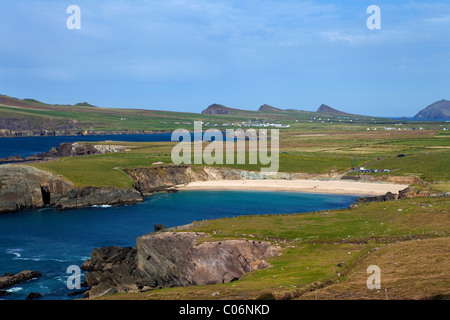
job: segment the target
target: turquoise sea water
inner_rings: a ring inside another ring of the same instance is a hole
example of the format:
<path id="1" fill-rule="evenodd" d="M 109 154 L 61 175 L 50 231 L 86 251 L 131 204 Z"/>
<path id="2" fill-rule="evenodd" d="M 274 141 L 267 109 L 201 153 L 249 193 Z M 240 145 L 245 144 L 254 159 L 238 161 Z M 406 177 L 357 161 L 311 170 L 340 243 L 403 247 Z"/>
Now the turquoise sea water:
<path id="1" fill-rule="evenodd" d="M 194 221 L 253 214 L 293 213 L 346 208 L 358 197 L 352 196 L 279 192 L 249 191 L 183 191 L 176 193 L 162 193 L 146 198 L 143 203 L 131 206 L 95 207 L 62 211 L 47 208 L 11 214 L 0 215 L 0 274 L 11 272 L 15 273 L 25 270 L 33 270 L 41 272 L 44 276 L 8 289 L 9 294 L 0 298 L 7 300 L 24 299 L 30 291 L 42 293 L 41 299 L 55 300 L 81 298 L 81 296 L 70 297 L 66 294 L 76 291 L 67 289 L 66 282 L 70 274 L 66 273 L 67 267 L 74 265 L 80 266 L 89 257 L 92 250 L 104 246 L 134 246 L 136 238 L 153 231 L 155 224 L 163 224 L 169 227 L 190 223 Z"/>

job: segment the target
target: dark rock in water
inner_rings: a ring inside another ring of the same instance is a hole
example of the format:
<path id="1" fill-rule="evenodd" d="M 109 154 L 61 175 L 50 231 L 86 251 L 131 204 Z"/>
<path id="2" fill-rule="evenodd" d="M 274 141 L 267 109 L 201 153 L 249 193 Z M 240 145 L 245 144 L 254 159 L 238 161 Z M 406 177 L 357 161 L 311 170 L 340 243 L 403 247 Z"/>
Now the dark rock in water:
<path id="1" fill-rule="evenodd" d="M 86 299 L 119 292 L 135 292 L 167 287 L 226 283 L 238 279 L 244 274 L 253 270 L 266 268 L 270 265 L 263 260 L 278 255 L 280 248 L 264 241 L 228 240 L 217 242 L 205 242 L 197 244 L 198 240 L 206 234 L 192 232 L 165 232 L 148 234 L 137 239 L 135 248 L 105 247 L 93 250 L 91 257 L 83 263 L 82 269 L 86 271 L 85 276 L 86 282 L 90 289 L 83 295 Z"/>
<path id="2" fill-rule="evenodd" d="M 163 224 L 156 224 L 154 227 L 154 232 L 157 232 L 166 230 L 168 228 Z"/>
<path id="3" fill-rule="evenodd" d="M 0 277 L 0 289 L 3 289 L 14 286 L 14 285 L 25 282 L 32 279 L 41 277 L 43 275 L 42 274 L 36 271 L 25 270 L 17 274 L 7 273 Z"/>
<path id="4" fill-rule="evenodd" d="M 32 292 L 28 294 L 26 298 L 28 300 L 37 299 L 35 298 L 40 298 L 42 295 L 40 293 L 36 292 Z"/>
<path id="5" fill-rule="evenodd" d="M 122 205 L 135 204 L 143 201 L 143 197 L 137 190 L 129 188 L 105 187 L 85 187 L 83 188 L 74 188 L 67 190 L 67 192 L 57 195 L 55 195 L 53 201 L 50 201 L 50 205 L 63 209 L 70 209 L 96 205 Z"/>
<path id="6" fill-rule="evenodd" d="M 80 291 L 75 291 L 67 294 L 67 296 L 75 296 L 84 294 L 86 291 L 87 290 L 78 290 Z"/>
<path id="7" fill-rule="evenodd" d="M 91 289 L 82 296 L 85 298 L 100 296 L 117 292 L 116 288 L 122 288 L 124 293 L 130 290 L 126 288 L 136 288 L 136 279 L 143 278 L 142 272 L 138 269 L 137 265 L 138 261 L 136 257 L 137 253 L 134 249 L 129 247 L 123 248 L 115 246 L 103 247 L 99 249 L 94 249 L 91 254 L 91 258 L 85 261 L 82 265 L 81 269 L 89 272 L 85 274 L 85 282 Z M 111 288 L 114 288 L 115 292 L 111 291 Z"/>
<path id="8" fill-rule="evenodd" d="M 7 295 L 11 294 L 10 293 L 10 292 L 4 290 L 0 290 L 0 297 Z"/>

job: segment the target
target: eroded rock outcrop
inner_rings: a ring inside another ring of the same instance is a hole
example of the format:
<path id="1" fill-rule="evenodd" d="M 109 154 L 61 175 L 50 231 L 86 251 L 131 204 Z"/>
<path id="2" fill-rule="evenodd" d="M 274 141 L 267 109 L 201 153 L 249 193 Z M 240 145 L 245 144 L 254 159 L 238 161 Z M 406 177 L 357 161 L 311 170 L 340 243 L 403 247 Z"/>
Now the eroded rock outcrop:
<path id="1" fill-rule="evenodd" d="M 143 201 L 143 197 L 137 190 L 129 188 L 103 187 L 94 187 L 74 188 L 71 183 L 57 176 L 45 171 L 40 170 L 30 166 L 16 165 L 2 165 L 0 168 L 0 213 L 13 212 L 25 209 L 41 208 L 48 205 L 58 208 L 65 209 L 107 204 L 114 205 L 132 204 Z"/>
<path id="2" fill-rule="evenodd" d="M 223 168 L 211 168 L 207 167 L 199 168 L 194 168 L 188 165 L 166 165 L 168 166 L 147 167 L 143 167 L 131 169 L 125 169 L 124 171 L 131 176 L 135 182 L 134 187 L 144 195 L 149 195 L 155 192 L 162 191 L 166 191 L 178 185 L 186 184 L 195 181 L 222 180 L 226 179 L 233 180 L 242 179 L 242 170 L 235 170 Z"/>
<path id="3" fill-rule="evenodd" d="M 400 191 L 396 194 L 389 192 L 383 195 L 370 197 L 364 197 L 358 198 L 356 203 L 354 203 L 349 207 L 355 207 L 362 203 L 371 202 L 381 202 L 394 200 L 398 200 L 410 198 L 421 197 L 446 197 L 450 196 L 450 193 L 440 192 L 435 192 L 431 190 L 424 190 L 416 189 L 410 186 Z"/>
<path id="4" fill-rule="evenodd" d="M 119 152 L 123 152 L 126 148 L 125 146 L 115 145 L 100 145 L 86 144 L 77 142 L 75 143 L 61 143 L 58 147 L 54 147 L 47 152 L 45 152 L 33 155 L 26 158 L 23 160 L 30 161 L 45 160 L 62 157 L 69 157 L 89 155 L 95 155 L 108 153 Z"/>
<path id="5" fill-rule="evenodd" d="M 85 297 L 91 298 L 119 292 L 133 292 L 158 288 L 181 286 L 202 285 L 216 283 L 227 283 L 238 279 L 248 272 L 269 267 L 266 259 L 280 254 L 280 248 L 264 241 L 232 240 L 198 243 L 196 242 L 206 234 L 194 232 L 174 232 L 170 231 L 149 234 L 138 238 L 135 248 L 103 247 L 99 249 L 94 249 L 90 258 L 83 263 L 82 269 L 86 271 L 86 283 L 91 289 L 85 293 Z"/>
<path id="6" fill-rule="evenodd" d="M 41 277 L 43 275 L 42 274 L 36 271 L 25 270 L 15 274 L 11 273 L 7 273 L 0 277 L 0 289 L 5 289 L 32 279 Z"/>

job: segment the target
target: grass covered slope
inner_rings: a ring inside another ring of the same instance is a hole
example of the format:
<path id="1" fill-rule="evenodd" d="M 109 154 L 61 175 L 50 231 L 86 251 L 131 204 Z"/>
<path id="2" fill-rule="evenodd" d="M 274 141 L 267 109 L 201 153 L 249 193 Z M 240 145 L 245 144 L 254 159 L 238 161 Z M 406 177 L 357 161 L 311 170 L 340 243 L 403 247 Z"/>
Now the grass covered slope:
<path id="1" fill-rule="evenodd" d="M 228 128 L 233 123 L 252 122 L 256 123 L 265 122 L 278 123 L 288 125 L 308 124 L 312 122 L 321 125 L 323 116 L 325 122 L 346 123 L 353 123 L 384 124 L 394 123 L 394 120 L 364 116 L 351 115 L 344 118 L 339 115 L 297 110 L 281 110 L 274 108 L 268 111 L 264 109 L 260 111 L 253 110 L 231 109 L 234 113 L 216 114 L 203 114 L 184 112 L 173 112 L 144 109 L 118 108 L 105 108 L 94 106 L 86 102 L 73 105 L 63 104 L 49 104 L 31 99 L 20 99 L 9 97 L 5 95 L 0 95 L 0 129 L 20 131 L 22 130 L 53 131 L 61 130 L 78 131 L 90 130 L 95 131 L 161 131 L 174 130 L 194 121 L 202 121 L 209 124 L 215 128 Z"/>
<path id="2" fill-rule="evenodd" d="M 449 294 L 449 271 L 450 263 L 448 247 L 450 243 L 450 198 L 415 198 L 391 202 L 371 203 L 352 209 L 337 210 L 299 214 L 252 216 L 242 216 L 236 218 L 197 222 L 188 231 L 206 232 L 209 236 L 201 241 L 218 241 L 226 239 L 246 239 L 250 241 L 270 241 L 283 247 L 282 255 L 268 260 L 272 267 L 247 274 L 239 280 L 232 283 L 153 290 L 148 292 L 108 296 L 100 299 L 254 299 L 262 298 L 289 299 L 385 299 L 385 288 L 390 299 L 407 299 L 438 298 Z M 369 275 L 365 271 L 369 265 L 378 265 L 381 269 L 381 290 L 369 290 L 365 284 Z"/>

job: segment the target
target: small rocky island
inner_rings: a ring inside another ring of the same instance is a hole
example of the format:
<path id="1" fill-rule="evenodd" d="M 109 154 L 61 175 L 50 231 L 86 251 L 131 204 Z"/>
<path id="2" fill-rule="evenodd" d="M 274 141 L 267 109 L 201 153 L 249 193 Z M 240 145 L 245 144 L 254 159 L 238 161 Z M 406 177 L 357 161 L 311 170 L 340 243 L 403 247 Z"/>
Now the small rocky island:
<path id="1" fill-rule="evenodd" d="M 12 273 L 7 273 L 3 274 L 0 278 L 0 296 L 8 294 L 8 293 L 5 289 L 12 287 L 15 285 L 28 281 L 32 279 L 38 278 L 42 276 L 42 274 L 36 271 L 25 270 L 16 274 Z"/>

